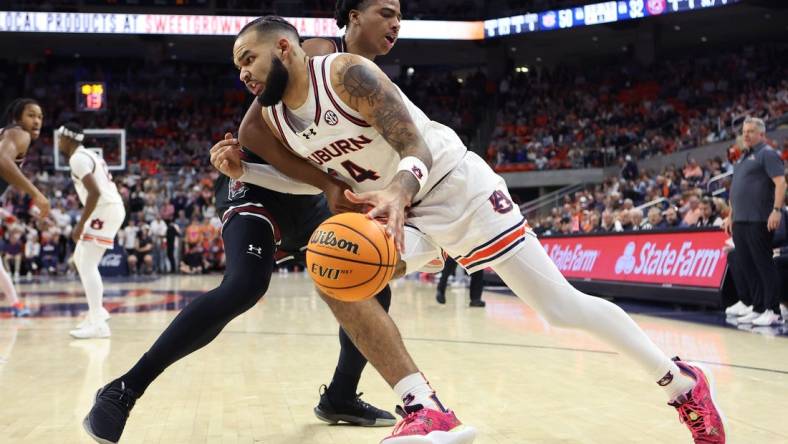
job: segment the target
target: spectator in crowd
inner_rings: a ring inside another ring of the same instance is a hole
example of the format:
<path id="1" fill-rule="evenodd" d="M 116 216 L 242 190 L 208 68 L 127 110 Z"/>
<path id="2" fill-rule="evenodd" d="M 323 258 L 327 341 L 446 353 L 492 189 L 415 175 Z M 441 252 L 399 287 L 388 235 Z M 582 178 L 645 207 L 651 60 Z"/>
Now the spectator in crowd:
<path id="1" fill-rule="evenodd" d="M 663 212 L 664 220 L 664 228 L 669 229 L 675 229 L 683 227 L 682 223 L 678 216 L 678 211 L 676 207 L 671 206 Z"/>
<path id="2" fill-rule="evenodd" d="M 24 250 L 24 246 L 21 240 L 21 234 L 18 232 L 12 232 L 8 240 L 5 245 L 4 256 L 5 268 L 10 272 L 13 268 L 13 273 L 14 279 L 19 279 Z"/>
<path id="3" fill-rule="evenodd" d="M 633 231 L 635 228 L 632 220 L 631 213 L 634 210 L 620 209 L 618 217 L 618 221 L 621 227 L 621 231 Z"/>
<path id="4" fill-rule="evenodd" d="M 150 233 L 150 227 L 147 225 L 142 225 L 137 241 L 135 268 L 137 268 L 137 264 L 142 264 L 139 266 L 142 274 L 152 274 L 154 269 L 154 257 L 153 259 L 154 242 Z"/>
<path id="5" fill-rule="evenodd" d="M 701 201 L 700 206 L 701 216 L 697 221 L 695 226 L 700 227 L 721 227 L 723 221 L 717 214 L 713 200 L 709 198 L 705 198 Z"/>
<path id="6" fill-rule="evenodd" d="M 783 322 L 779 307 L 780 278 L 773 257 L 772 243 L 774 232 L 780 225 L 786 192 L 785 169 L 782 159 L 774 149 L 765 143 L 765 125 L 762 119 L 748 117 L 743 123 L 742 138 L 746 151 L 735 165 L 731 193 L 731 215 L 722 223 L 726 233 L 732 233 L 736 252 L 736 263 L 752 281 L 753 295 L 753 306 L 751 310 L 741 301 L 726 309 L 726 313 L 740 315 L 737 322 L 759 326 L 767 326 Z"/>
<path id="7" fill-rule="evenodd" d="M 573 233 L 573 227 L 572 218 L 568 216 L 564 216 L 560 219 L 559 234 L 564 235 L 568 235 Z"/>
<path id="8" fill-rule="evenodd" d="M 57 248 L 48 233 L 43 233 L 41 236 L 41 269 L 50 275 L 55 275 L 58 271 L 58 261 Z"/>
<path id="9" fill-rule="evenodd" d="M 647 220 L 643 227 L 644 230 L 656 230 L 663 229 L 665 226 L 662 216 L 662 210 L 655 206 L 654 206 L 649 209 L 648 213 Z"/>
<path id="10" fill-rule="evenodd" d="M 180 270 L 179 264 L 180 264 L 181 239 L 182 233 L 180 226 L 172 220 L 167 225 L 166 239 L 167 257 L 170 272 L 174 273 Z"/>
<path id="11" fill-rule="evenodd" d="M 154 268 L 161 273 L 168 273 L 170 270 L 167 258 L 166 243 L 168 224 L 163 220 L 161 212 L 155 214 L 154 220 L 150 224 L 150 232 L 153 242 L 153 250 L 152 254 L 154 259 Z"/>
<path id="12" fill-rule="evenodd" d="M 629 212 L 632 223 L 632 231 L 639 231 L 643 229 L 643 213 L 641 209 L 634 208 Z"/>
<path id="13" fill-rule="evenodd" d="M 686 205 L 682 208 L 681 212 L 683 215 L 682 225 L 687 226 L 692 226 L 696 225 L 702 214 L 702 210 L 700 207 L 700 200 L 698 196 L 693 194 L 688 197 Z"/>
<path id="14" fill-rule="evenodd" d="M 131 274 L 137 274 L 137 267 L 138 263 L 137 252 L 138 245 L 139 229 L 133 217 L 130 217 L 127 226 L 121 231 L 122 235 L 122 244 L 126 251 L 129 270 Z"/>
<path id="15" fill-rule="evenodd" d="M 40 267 L 41 251 L 41 246 L 38 240 L 38 233 L 32 234 L 32 233 L 27 236 L 24 252 L 24 262 L 23 267 L 27 272 L 29 278 L 33 273 L 37 273 Z"/>
<path id="16" fill-rule="evenodd" d="M 704 175 L 703 171 L 698 163 L 695 158 L 690 158 L 687 164 L 684 168 L 683 173 L 684 178 L 691 182 L 698 182 L 702 179 Z"/>
<path id="17" fill-rule="evenodd" d="M 619 232 L 623 231 L 621 224 L 615 217 L 611 210 L 605 210 L 602 214 L 602 221 L 600 225 L 600 232 Z"/>

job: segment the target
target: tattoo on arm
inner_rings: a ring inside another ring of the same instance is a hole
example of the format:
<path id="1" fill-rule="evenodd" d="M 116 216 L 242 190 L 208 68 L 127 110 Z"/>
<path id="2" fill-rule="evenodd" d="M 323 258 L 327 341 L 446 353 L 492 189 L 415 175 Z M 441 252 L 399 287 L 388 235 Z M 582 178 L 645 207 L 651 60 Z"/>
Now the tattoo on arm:
<path id="1" fill-rule="evenodd" d="M 417 154 L 423 158 L 426 151 L 428 168 L 431 163 L 428 150 L 397 90 L 389 85 L 383 83 L 372 69 L 362 64 L 348 62 L 338 71 L 338 78 L 350 101 L 350 105 L 356 109 L 365 108 L 371 117 L 371 123 L 381 134 L 388 143 L 402 156 Z"/>

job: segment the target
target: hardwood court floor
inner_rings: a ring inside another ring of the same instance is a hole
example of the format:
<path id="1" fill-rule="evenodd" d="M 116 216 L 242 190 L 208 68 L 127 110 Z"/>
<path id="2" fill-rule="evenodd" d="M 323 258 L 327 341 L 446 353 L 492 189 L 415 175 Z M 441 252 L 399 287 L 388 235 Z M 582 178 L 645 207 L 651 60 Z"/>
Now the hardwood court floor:
<path id="1" fill-rule="evenodd" d="M 478 444 L 571 443 L 688 443 L 692 441 L 660 389 L 633 364 L 593 338 L 577 332 L 551 328 L 516 297 L 486 291 L 487 308 L 468 308 L 466 289 L 451 289 L 445 307 L 434 303 L 434 285 L 411 281 L 397 282 L 391 312 L 400 327 L 407 346 L 444 401 L 461 419 L 479 428 Z M 214 343 L 170 367 L 136 404 L 121 443 L 186 443 L 345 444 L 376 443 L 391 430 L 324 425 L 312 415 L 320 384 L 328 383 L 338 354 L 337 324 L 303 275 L 275 276 L 267 296 L 258 305 L 230 324 Z M 83 301 L 78 283 L 48 283 L 19 286 L 30 306 L 51 317 L 0 320 L 0 404 L 0 443 L 88 443 L 80 424 L 98 387 L 129 369 L 173 317 L 182 301 L 219 283 L 219 276 L 188 278 L 167 277 L 149 282 L 107 284 L 106 306 L 113 311 L 111 340 L 73 341 L 67 334 Z M 708 362 L 716 377 L 720 400 L 728 418 L 729 443 L 788 443 L 785 414 L 788 409 L 788 339 L 645 316 L 634 316 L 652 338 L 668 353 Z M 366 401 L 392 410 L 398 400 L 374 370 L 368 367 L 360 386 Z"/>

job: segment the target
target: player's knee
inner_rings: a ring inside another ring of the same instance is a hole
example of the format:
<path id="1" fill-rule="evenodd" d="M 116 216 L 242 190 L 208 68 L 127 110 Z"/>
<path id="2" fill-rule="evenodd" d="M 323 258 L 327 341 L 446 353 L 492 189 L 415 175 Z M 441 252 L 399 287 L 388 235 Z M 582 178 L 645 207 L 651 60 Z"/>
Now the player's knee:
<path id="1" fill-rule="evenodd" d="M 245 276 L 230 276 L 222 282 L 221 287 L 225 296 L 235 301 L 234 305 L 243 311 L 247 310 L 256 304 L 259 300 L 267 291 L 270 280 L 270 276 L 264 277 L 259 274 L 249 274 Z"/>

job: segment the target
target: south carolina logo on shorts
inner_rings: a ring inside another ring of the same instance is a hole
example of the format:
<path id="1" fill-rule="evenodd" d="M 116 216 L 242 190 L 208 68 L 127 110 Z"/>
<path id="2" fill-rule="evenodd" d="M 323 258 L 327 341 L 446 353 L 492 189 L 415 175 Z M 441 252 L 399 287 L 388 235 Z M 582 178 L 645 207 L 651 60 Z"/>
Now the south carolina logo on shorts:
<path id="1" fill-rule="evenodd" d="M 242 182 L 234 179 L 230 179 L 228 187 L 228 200 L 234 200 L 239 199 L 244 197 L 248 189 L 248 187 Z"/>
<path id="2" fill-rule="evenodd" d="M 104 225 L 104 221 L 101 220 L 97 218 L 93 219 L 90 223 L 90 228 L 96 230 L 100 230 L 102 229 Z"/>
<path id="3" fill-rule="evenodd" d="M 324 115 L 324 118 L 325 122 L 332 126 L 336 125 L 339 121 L 338 117 L 337 116 L 332 110 L 328 110 Z"/>

